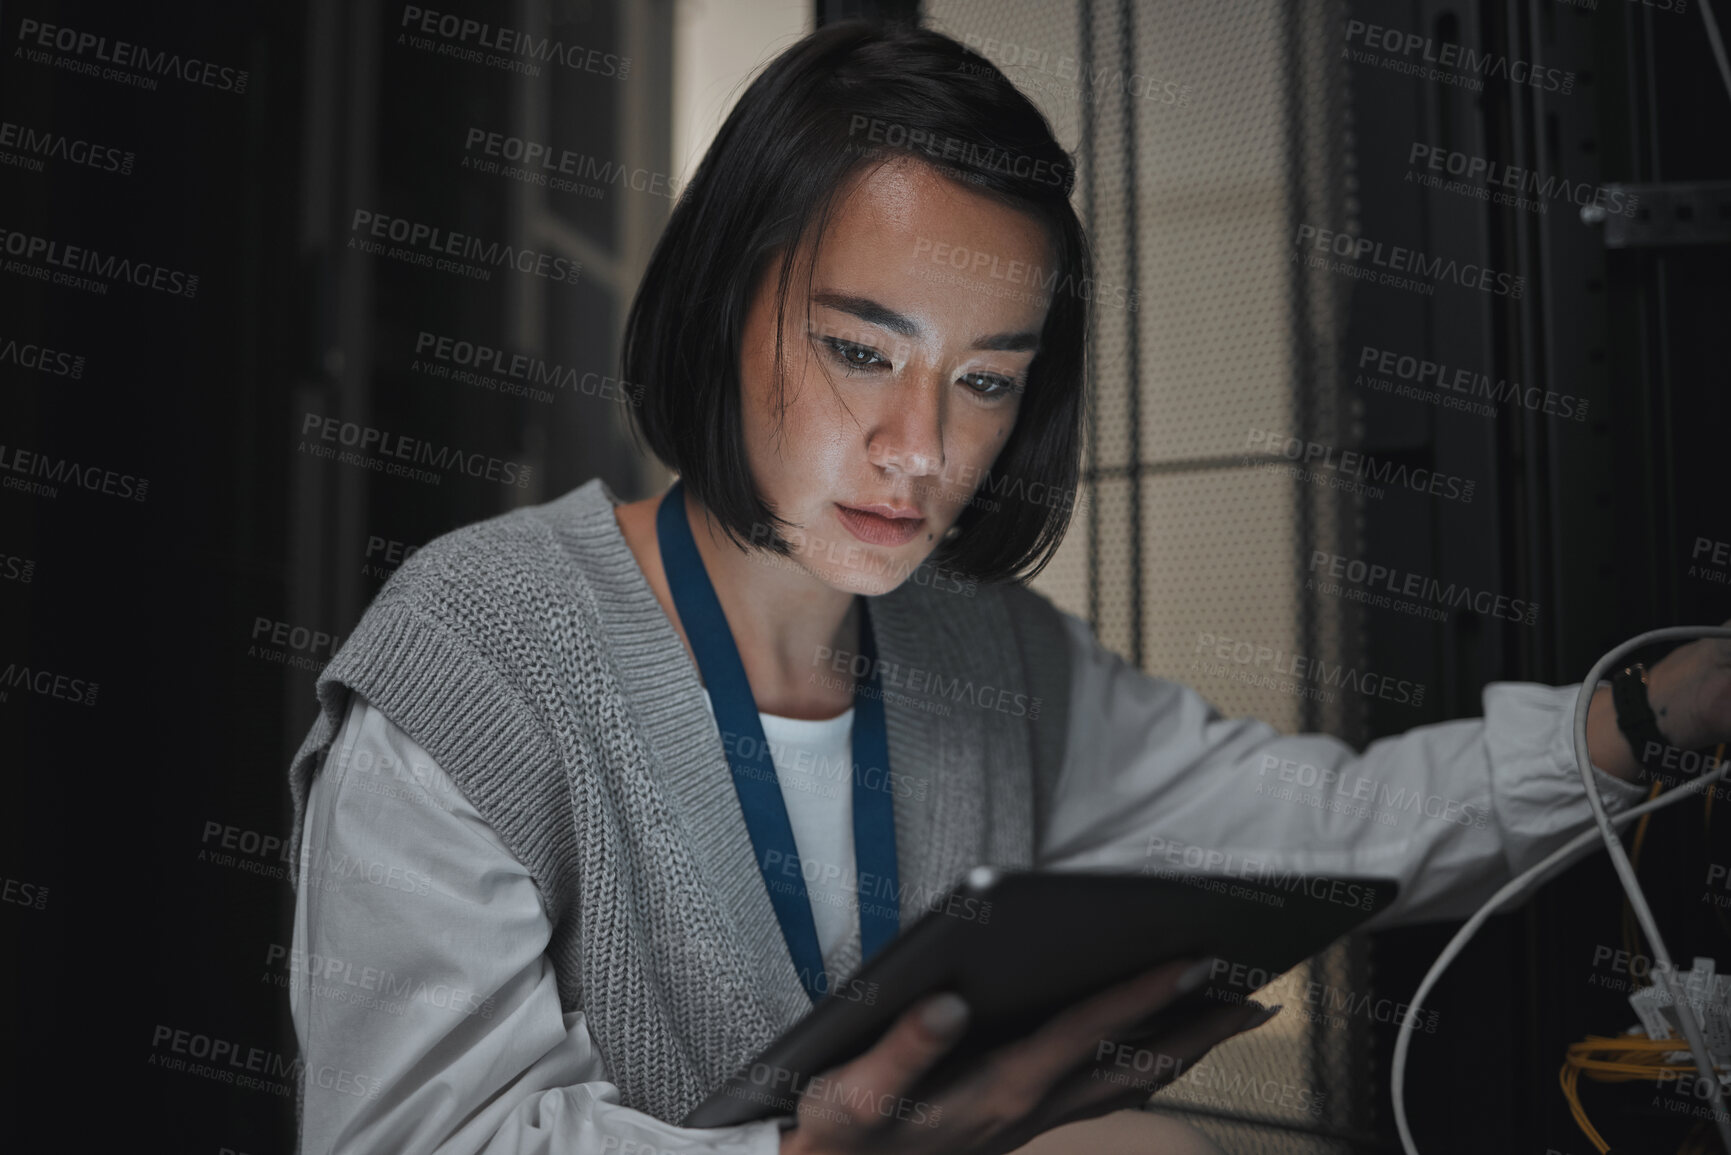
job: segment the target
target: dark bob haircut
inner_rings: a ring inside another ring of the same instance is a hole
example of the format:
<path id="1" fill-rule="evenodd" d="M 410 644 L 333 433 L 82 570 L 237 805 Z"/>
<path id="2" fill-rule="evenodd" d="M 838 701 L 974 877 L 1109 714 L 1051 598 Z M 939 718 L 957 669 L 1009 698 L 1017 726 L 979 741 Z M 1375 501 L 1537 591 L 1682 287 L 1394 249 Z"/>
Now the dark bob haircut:
<path id="1" fill-rule="evenodd" d="M 782 53 L 747 87 L 679 197 L 633 302 L 624 330 L 623 375 L 643 388 L 642 404 L 632 409 L 636 432 L 742 548 L 751 541 L 787 554 L 782 521 L 766 506 L 752 479 L 743 438 L 740 371 L 742 334 L 752 293 L 779 254 L 794 254 L 808 238 L 821 238 L 838 187 L 863 167 L 909 156 L 1042 222 L 1054 255 L 1056 275 L 1041 339 L 1011 435 L 958 520 L 962 533 L 939 545 L 928 561 L 983 581 L 1024 580 L 1044 568 L 1064 536 L 1078 489 L 1088 304 L 1091 262 L 1084 234 L 1069 199 L 1075 181 L 1073 160 L 1054 138 L 1046 118 L 992 63 L 948 36 L 916 26 L 842 22 L 819 29 Z M 793 260 L 781 261 L 777 318 L 777 388 L 782 387 L 780 350 Z"/>

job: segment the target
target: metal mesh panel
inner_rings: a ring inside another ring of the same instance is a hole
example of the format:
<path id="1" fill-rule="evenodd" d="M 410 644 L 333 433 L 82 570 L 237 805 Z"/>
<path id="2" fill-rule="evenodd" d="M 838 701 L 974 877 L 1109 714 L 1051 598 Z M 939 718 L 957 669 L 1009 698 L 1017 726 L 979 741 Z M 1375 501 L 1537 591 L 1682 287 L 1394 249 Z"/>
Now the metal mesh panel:
<path id="1" fill-rule="evenodd" d="M 1059 605 L 1090 618 L 1101 641 L 1151 673 L 1191 684 L 1228 714 L 1260 716 L 1283 730 L 1322 729 L 1361 742 L 1362 707 L 1345 694 L 1321 695 L 1292 679 L 1270 681 L 1215 651 L 1223 639 L 1347 663 L 1360 651 L 1353 607 L 1304 592 L 1305 561 L 1311 550 L 1350 551 L 1356 500 L 1253 462 L 1255 430 L 1349 446 L 1355 433 L 1338 399 L 1334 348 L 1348 289 L 1318 280 L 1294 259 L 1293 232 L 1300 221 L 1338 229 L 1350 208 L 1342 79 L 1334 47 L 1344 13 L 1337 0 L 1256 0 L 1231 6 L 1017 0 L 927 0 L 927 21 L 992 59 L 1043 110 L 1080 165 L 1076 200 L 1097 257 L 1087 483 L 1065 546 L 1035 584 Z M 1289 1011 L 1256 1033 L 1224 1044 L 1153 1103 L 1188 1119 L 1232 1152 L 1335 1153 L 1361 1148 L 1370 1129 L 1370 1024 L 1318 1010 L 1318 995 L 1368 988 L 1363 946 L 1348 940 L 1256 995 Z"/>
<path id="2" fill-rule="evenodd" d="M 1143 626 L 1147 671 L 1193 686 L 1226 714 L 1257 716 L 1287 731 L 1298 729 L 1304 696 L 1317 688 L 1296 678 L 1270 678 L 1262 667 L 1219 655 L 1243 655 L 1243 643 L 1291 653 L 1299 649 L 1294 632 L 1299 586 L 1292 565 L 1297 546 L 1290 477 L 1284 472 L 1250 469 L 1165 471 L 1143 478 L 1142 538 L 1144 545 L 1141 580 L 1150 608 Z"/>

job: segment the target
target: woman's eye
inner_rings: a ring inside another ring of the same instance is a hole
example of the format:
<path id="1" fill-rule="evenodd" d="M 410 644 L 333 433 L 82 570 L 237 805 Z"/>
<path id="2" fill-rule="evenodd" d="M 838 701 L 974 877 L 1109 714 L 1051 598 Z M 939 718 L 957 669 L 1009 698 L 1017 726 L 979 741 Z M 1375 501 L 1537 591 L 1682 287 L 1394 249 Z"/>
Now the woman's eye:
<path id="1" fill-rule="evenodd" d="M 826 338 L 825 342 L 830 348 L 835 359 L 845 367 L 851 369 L 872 368 L 880 364 L 885 366 L 889 363 L 875 351 L 867 347 L 836 338 Z"/>
<path id="2" fill-rule="evenodd" d="M 868 370 L 883 371 L 893 367 L 887 359 L 871 347 L 834 337 L 824 337 L 823 344 L 829 349 L 831 357 L 848 371 Z M 992 373 L 977 372 L 964 374 L 957 380 L 984 399 L 996 399 L 1020 391 L 1021 383 L 1018 379 Z"/>
<path id="3" fill-rule="evenodd" d="M 963 384 L 983 397 L 994 398 L 1007 395 L 1018 390 L 1019 382 L 1014 379 L 987 373 L 968 373 L 959 378 Z"/>

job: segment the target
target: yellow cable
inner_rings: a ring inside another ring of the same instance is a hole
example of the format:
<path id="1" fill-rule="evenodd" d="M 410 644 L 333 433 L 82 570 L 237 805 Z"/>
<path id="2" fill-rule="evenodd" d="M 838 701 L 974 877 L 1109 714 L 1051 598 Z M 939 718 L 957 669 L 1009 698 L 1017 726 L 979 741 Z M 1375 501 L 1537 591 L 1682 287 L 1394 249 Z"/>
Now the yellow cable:
<path id="1" fill-rule="evenodd" d="M 1580 1129 L 1601 1155 L 1606 1155 L 1610 1150 L 1609 1145 L 1595 1129 L 1588 1118 L 1578 1096 L 1577 1084 L 1579 1071 L 1566 1061 L 1559 1071 L 1560 1085 L 1573 1117 Z"/>
<path id="2" fill-rule="evenodd" d="M 1625 894 L 1622 899 L 1621 912 L 1622 942 L 1626 956 L 1632 959 L 1638 956 L 1639 939 L 1638 930 L 1632 907 Z M 1631 866 L 1638 870 L 1641 853 L 1651 814 L 1646 814 L 1638 821 L 1631 849 Z M 1647 799 L 1652 800 L 1662 791 L 1661 783 L 1655 779 L 1651 786 Z M 1635 975 L 1631 975 L 1636 986 L 1650 985 L 1650 975 Z"/>
<path id="3" fill-rule="evenodd" d="M 1610 1145 L 1591 1123 L 1579 1096 L 1579 1079 L 1583 1074 L 1597 1082 L 1622 1082 L 1653 1079 L 1662 1072 L 1694 1073 L 1693 1064 L 1671 1062 L 1664 1056 L 1680 1049 L 1680 1041 L 1675 1039 L 1649 1039 L 1638 1034 L 1617 1037 L 1591 1036 L 1569 1046 L 1559 1074 L 1559 1082 L 1572 1116 L 1583 1133 L 1602 1155 L 1610 1151 Z"/>
<path id="4" fill-rule="evenodd" d="M 1597 1082 L 1622 1082 L 1652 1078 L 1661 1072 L 1696 1073 L 1694 1063 L 1671 1063 L 1662 1056 L 1683 1049 L 1680 1039 L 1650 1039 L 1640 1035 L 1610 1037 L 1589 1035 L 1586 1039 L 1568 1046 L 1559 1074 L 1559 1084 L 1576 1124 L 1601 1155 L 1607 1155 L 1611 1147 L 1590 1121 L 1579 1095 L 1579 1080 L 1583 1074 Z M 1638 929 L 1626 894 L 1621 905 L 1622 938 L 1627 957 L 1634 958 L 1638 952 Z M 1638 868 L 1651 814 L 1644 815 L 1637 824 L 1630 852 L 1630 866 Z M 1697 1126 L 1685 1140 L 1677 1155 L 1692 1155 L 1697 1150 L 1705 1153 L 1708 1149 L 1701 1135 L 1704 1123 Z M 1713 789 L 1704 792 L 1704 830 L 1711 830 Z M 1654 780 L 1647 797 L 1650 801 L 1662 791 L 1661 783 Z M 1723 742 L 1716 749 L 1714 760 L 1722 762 L 1727 746 Z M 1731 931 L 1722 909 L 1715 907 L 1722 926 Z M 1650 985 L 1650 975 L 1635 977 L 1637 985 Z"/>

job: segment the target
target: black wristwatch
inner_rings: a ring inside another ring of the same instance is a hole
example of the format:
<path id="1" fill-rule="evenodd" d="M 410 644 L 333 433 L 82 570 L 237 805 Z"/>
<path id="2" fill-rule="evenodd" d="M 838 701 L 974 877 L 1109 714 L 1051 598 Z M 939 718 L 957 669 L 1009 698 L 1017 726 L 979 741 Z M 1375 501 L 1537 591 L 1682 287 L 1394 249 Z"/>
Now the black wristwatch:
<path id="1" fill-rule="evenodd" d="M 1647 696 L 1647 672 L 1643 664 L 1638 662 L 1622 669 L 1612 679 L 1613 701 L 1618 727 L 1627 740 L 1642 771 L 1641 781 L 1645 782 L 1654 777 L 1662 777 L 1664 754 L 1668 746 L 1659 729 Z"/>

